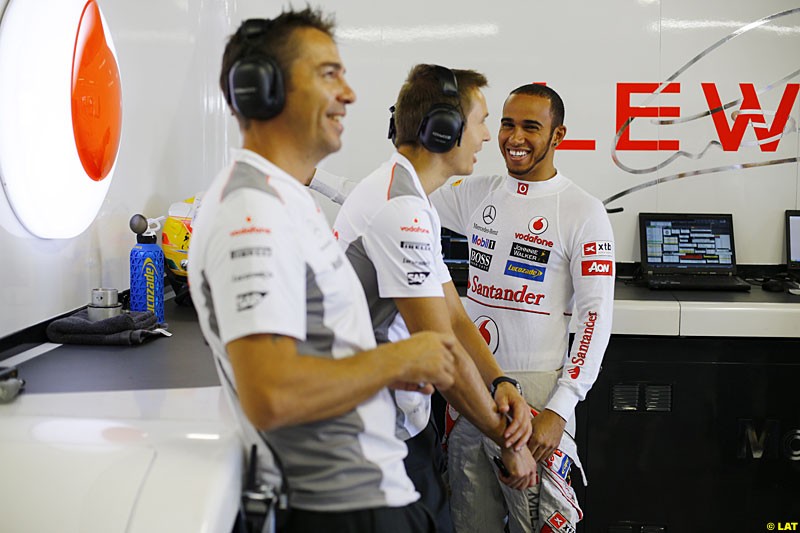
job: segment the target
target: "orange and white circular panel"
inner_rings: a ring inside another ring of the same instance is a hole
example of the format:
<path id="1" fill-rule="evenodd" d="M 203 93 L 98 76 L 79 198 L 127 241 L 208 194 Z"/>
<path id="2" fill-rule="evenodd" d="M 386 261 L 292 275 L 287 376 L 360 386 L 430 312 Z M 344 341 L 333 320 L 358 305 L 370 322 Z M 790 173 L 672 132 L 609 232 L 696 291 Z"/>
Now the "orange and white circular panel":
<path id="1" fill-rule="evenodd" d="M 0 22 L 0 178 L 13 211 L 28 231 L 41 238 L 69 238 L 80 234 L 93 222 L 104 200 L 112 179 L 119 149 L 122 120 L 122 97 L 119 67 L 107 24 L 96 0 L 9 0 Z"/>

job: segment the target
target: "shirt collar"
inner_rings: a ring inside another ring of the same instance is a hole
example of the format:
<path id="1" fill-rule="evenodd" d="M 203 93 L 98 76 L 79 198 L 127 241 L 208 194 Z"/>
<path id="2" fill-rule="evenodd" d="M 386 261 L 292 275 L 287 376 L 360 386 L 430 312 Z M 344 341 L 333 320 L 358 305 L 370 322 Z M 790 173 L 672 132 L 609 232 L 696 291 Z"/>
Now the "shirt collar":
<path id="1" fill-rule="evenodd" d="M 520 180 L 509 175 L 506 179 L 505 187 L 508 192 L 516 196 L 531 197 L 551 194 L 560 190 L 566 185 L 566 179 L 562 174 L 558 173 L 548 180 L 535 182 Z"/>

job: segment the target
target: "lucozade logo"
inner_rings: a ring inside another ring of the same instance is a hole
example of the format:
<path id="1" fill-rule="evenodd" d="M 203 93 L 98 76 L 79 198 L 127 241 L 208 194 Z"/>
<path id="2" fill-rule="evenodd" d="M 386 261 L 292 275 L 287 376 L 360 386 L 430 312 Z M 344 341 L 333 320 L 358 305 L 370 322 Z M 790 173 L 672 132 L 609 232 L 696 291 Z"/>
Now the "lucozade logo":
<path id="1" fill-rule="evenodd" d="M 34 235 L 45 238 L 71 238 L 83 232 L 94 220 L 105 198 L 112 179 L 120 144 L 122 121 L 122 98 L 120 73 L 113 44 L 97 0 L 41 0 L 37 2 L 10 2 L 0 22 L 0 117 L 0 174 L 12 209 L 24 227 Z"/>

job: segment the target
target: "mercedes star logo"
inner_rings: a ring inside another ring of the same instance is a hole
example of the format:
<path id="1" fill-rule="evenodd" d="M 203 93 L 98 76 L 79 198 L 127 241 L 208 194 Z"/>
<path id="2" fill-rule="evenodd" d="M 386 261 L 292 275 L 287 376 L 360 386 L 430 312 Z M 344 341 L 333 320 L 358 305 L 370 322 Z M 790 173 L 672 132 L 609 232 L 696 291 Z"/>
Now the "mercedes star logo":
<path id="1" fill-rule="evenodd" d="M 491 224 L 495 220 L 496 214 L 496 208 L 492 205 L 487 205 L 482 214 L 483 220 L 486 225 Z"/>

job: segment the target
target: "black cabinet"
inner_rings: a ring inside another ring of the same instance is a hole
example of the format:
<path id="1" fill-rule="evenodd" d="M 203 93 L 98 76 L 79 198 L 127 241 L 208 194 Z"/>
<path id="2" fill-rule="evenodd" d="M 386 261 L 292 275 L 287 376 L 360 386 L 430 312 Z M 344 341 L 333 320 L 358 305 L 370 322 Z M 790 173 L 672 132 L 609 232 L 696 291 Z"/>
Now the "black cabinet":
<path id="1" fill-rule="evenodd" d="M 586 532 L 726 532 L 767 531 L 767 523 L 775 524 L 775 530 L 788 523 L 800 521 L 800 339 L 711 338 L 612 336 L 600 376 L 578 413 L 580 451 L 590 482 L 580 496 L 586 514 L 581 529 Z"/>

